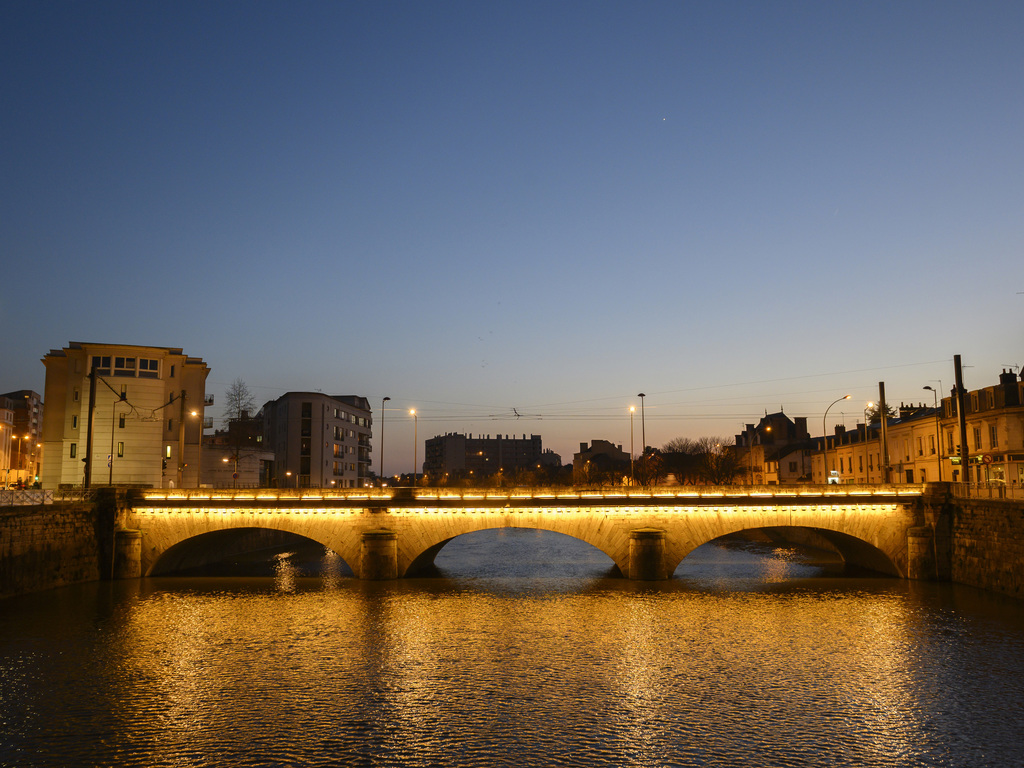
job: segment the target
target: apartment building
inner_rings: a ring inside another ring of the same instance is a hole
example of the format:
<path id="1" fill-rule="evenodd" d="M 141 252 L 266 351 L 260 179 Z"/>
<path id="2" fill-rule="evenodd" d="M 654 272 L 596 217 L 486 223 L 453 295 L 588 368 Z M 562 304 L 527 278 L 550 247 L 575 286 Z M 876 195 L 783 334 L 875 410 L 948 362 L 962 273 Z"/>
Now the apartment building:
<path id="1" fill-rule="evenodd" d="M 196 487 L 199 479 L 201 435 L 206 402 L 205 383 L 210 369 L 202 359 L 188 356 L 180 348 L 72 342 L 61 350 L 51 350 L 42 360 L 46 370 L 42 432 L 43 455 L 41 481 L 45 490 L 66 486 L 129 485 L 155 487 Z"/>
<path id="2" fill-rule="evenodd" d="M 289 392 L 263 406 L 264 441 L 274 456 L 272 484 L 283 488 L 292 487 L 349 488 L 362 487 L 370 484 L 372 417 L 369 402 L 365 397 L 352 395 L 327 395 L 317 392 Z"/>
<path id="3" fill-rule="evenodd" d="M 0 450 L 4 457 L 0 457 L 0 470 L 6 470 L 4 478 L 6 484 L 17 483 L 27 487 L 35 484 L 40 478 L 42 454 L 42 397 L 32 390 L 19 390 L 0 395 L 1 407 L 9 414 L 0 417 Z"/>
<path id="4" fill-rule="evenodd" d="M 533 435 L 520 437 L 505 435 L 479 435 L 475 437 L 471 434 L 449 433 L 426 440 L 423 470 L 428 479 L 444 478 L 450 481 L 462 478 L 484 479 L 502 472 L 506 477 L 520 470 L 532 471 L 549 466 L 554 462 L 560 463 L 560 457 L 552 452 L 543 450 L 541 435 Z"/>

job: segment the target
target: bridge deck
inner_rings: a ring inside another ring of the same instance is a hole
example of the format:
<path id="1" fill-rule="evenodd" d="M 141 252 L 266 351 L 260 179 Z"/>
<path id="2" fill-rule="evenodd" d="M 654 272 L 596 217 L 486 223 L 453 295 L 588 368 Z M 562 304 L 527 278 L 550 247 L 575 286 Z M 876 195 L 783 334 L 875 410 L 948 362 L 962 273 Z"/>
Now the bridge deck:
<path id="1" fill-rule="evenodd" d="M 789 488 L 768 486 L 750 489 L 731 487 L 681 487 L 646 489 L 554 489 L 548 488 L 499 490 L 395 488 L 351 491 L 308 489 L 298 490 L 272 490 L 193 489 L 145 491 L 134 507 L 182 508 L 200 506 L 207 508 L 300 508 L 304 507 L 378 509 L 405 508 L 458 508 L 583 507 L 590 506 L 617 507 L 698 506 L 702 507 L 799 505 L 876 504 L 905 503 L 926 493 L 927 484 L 906 484 L 902 485 L 827 486 Z"/>

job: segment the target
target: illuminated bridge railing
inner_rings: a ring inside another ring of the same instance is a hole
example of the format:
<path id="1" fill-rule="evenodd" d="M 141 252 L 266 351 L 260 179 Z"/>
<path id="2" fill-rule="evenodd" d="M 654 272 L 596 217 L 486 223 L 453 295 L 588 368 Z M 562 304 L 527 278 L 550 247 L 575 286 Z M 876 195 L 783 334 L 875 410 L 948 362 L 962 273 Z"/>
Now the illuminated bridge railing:
<path id="1" fill-rule="evenodd" d="M 883 499 L 909 501 L 926 493 L 927 484 L 901 484 L 897 485 L 860 485 L 788 487 L 766 486 L 759 487 L 717 486 L 648 488 L 561 489 L 551 488 L 480 489 L 393 488 L 348 490 L 310 489 L 291 490 L 269 489 L 254 490 L 212 489 L 167 489 L 146 491 L 141 494 L 141 506 L 281 506 L 317 506 L 374 508 L 448 506 L 549 506 L 553 505 L 590 506 L 738 505 L 874 503 Z"/>

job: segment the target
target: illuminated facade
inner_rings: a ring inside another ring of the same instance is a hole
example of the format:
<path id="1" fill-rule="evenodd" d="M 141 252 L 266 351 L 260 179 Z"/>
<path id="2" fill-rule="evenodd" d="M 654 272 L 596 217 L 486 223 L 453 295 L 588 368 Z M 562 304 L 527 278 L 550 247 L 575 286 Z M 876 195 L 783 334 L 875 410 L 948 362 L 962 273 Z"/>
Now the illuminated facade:
<path id="1" fill-rule="evenodd" d="M 91 467 L 90 485 L 135 485 L 155 487 L 195 487 L 198 483 L 200 455 L 199 450 L 208 366 L 202 359 L 186 356 L 180 348 L 71 342 L 62 350 L 52 350 L 41 360 L 46 368 L 45 403 L 42 425 L 43 457 L 41 479 L 43 488 L 80 487 L 86 482 L 87 464 Z M 88 462 L 90 415 L 92 460 Z"/>
<path id="2" fill-rule="evenodd" d="M 969 458 L 966 474 L 961 471 L 959 451 L 960 432 L 956 401 L 952 395 L 942 399 L 940 426 L 942 455 L 946 470 L 944 479 L 976 483 L 993 483 L 1019 487 L 1024 486 L 1024 384 L 1014 372 L 1003 370 L 999 377 L 999 384 L 966 392 L 964 398 L 967 443 Z"/>
<path id="3" fill-rule="evenodd" d="M 4 408 L 10 411 L 10 418 L 1 418 L 0 439 L 4 444 L 0 451 L 6 451 L 6 458 L 0 458 L 0 469 L 8 470 L 4 475 L 6 483 L 20 483 L 24 486 L 31 486 L 40 479 L 42 452 L 42 399 L 38 393 L 30 390 L 20 390 L 0 395 L 5 404 Z"/>
<path id="4" fill-rule="evenodd" d="M 356 488 L 370 483 L 372 417 L 369 402 L 365 397 L 350 395 L 329 396 L 318 392 L 288 392 L 276 400 L 268 402 L 263 406 L 264 441 L 275 456 L 272 483 L 280 487 Z"/>
<path id="5" fill-rule="evenodd" d="M 828 436 L 828 469 L 838 471 L 841 483 L 881 483 L 964 482 L 1021 487 L 1024 483 L 1024 385 L 1012 371 L 1002 371 L 999 384 L 966 392 L 964 398 L 967 442 L 969 457 L 967 472 L 962 472 L 960 464 L 960 430 L 955 396 L 944 397 L 939 408 L 900 405 L 898 417 L 887 421 L 888 475 L 886 479 L 886 455 L 882 447 L 880 425 L 859 424 L 851 432 L 838 425 L 835 434 Z M 813 460 L 813 483 L 825 483 L 823 438 L 815 438 L 816 450 Z"/>

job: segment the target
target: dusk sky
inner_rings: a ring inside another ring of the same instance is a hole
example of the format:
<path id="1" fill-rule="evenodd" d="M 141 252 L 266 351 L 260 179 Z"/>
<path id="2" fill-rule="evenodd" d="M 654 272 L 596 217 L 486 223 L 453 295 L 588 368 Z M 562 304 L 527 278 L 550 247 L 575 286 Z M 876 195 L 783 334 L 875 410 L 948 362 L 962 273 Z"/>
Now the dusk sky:
<path id="1" fill-rule="evenodd" d="M 376 434 L 386 394 L 386 470 L 411 469 L 413 434 L 408 408 L 419 410 L 418 440 L 449 433 L 538 435 L 565 460 L 592 438 L 629 445 L 629 405 L 636 405 L 635 443 L 640 452 L 639 392 L 645 392 L 646 442 L 657 447 L 676 436 L 733 436 L 768 411 L 808 417 L 812 434 L 821 434 L 824 408 L 847 392 L 854 397 L 829 411 L 829 422 L 854 426 L 884 380 L 889 402 L 933 402 L 923 385 L 953 387 L 953 354 L 962 354 L 969 389 L 996 383 L 1001 369 L 1024 361 L 1024 3 L 542 2 L 8 2 L 0 4 L 0 186 L 3 271 L 0 391 L 44 388 L 43 355 L 72 341 L 178 346 L 212 366 L 206 389 L 220 401 L 232 380 L 242 377 L 261 403 L 292 389 L 363 395 L 373 404 Z"/>

